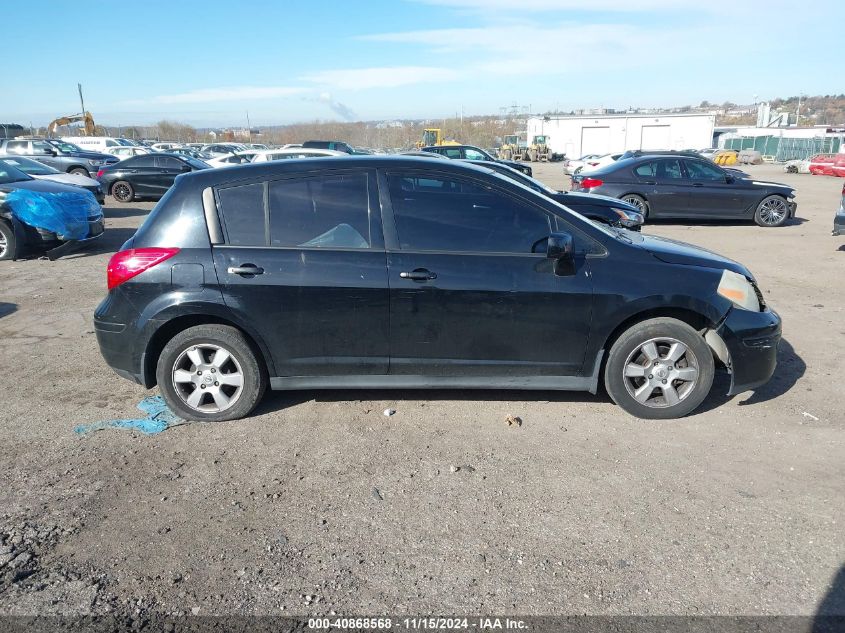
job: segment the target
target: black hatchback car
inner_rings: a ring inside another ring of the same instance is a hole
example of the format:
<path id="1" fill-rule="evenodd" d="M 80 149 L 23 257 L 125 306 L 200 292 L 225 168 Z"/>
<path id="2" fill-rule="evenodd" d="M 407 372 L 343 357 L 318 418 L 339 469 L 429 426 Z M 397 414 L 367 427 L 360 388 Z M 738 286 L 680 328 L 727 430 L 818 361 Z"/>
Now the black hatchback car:
<path id="1" fill-rule="evenodd" d="M 492 171 L 460 162 L 407 157 L 353 157 L 331 160 L 282 161 L 181 175 L 134 235 L 108 263 L 108 294 L 95 312 L 95 328 L 103 357 L 119 374 L 148 387 L 158 385 L 172 411 L 186 419 L 230 420 L 250 414 L 267 387 L 284 390 L 324 388 L 417 388 L 598 390 L 603 383 L 613 400 L 630 413 L 645 418 L 674 418 L 692 412 L 710 392 L 717 362 L 732 372 L 730 394 L 754 388 L 773 376 L 781 319 L 764 302 L 751 273 L 743 265 L 694 246 L 593 223 L 538 193 Z"/>
<path id="2" fill-rule="evenodd" d="M 669 218 L 700 219 L 754 220 L 759 226 L 770 227 L 782 226 L 796 213 L 795 190 L 787 185 L 761 181 L 725 170 L 706 159 L 683 154 L 673 155 L 638 155 L 598 169 L 572 176 L 572 191 L 604 194 L 621 199 L 637 207 L 647 219 Z"/>
<path id="3" fill-rule="evenodd" d="M 97 174 L 97 178 L 106 194 L 113 196 L 119 202 L 128 203 L 138 199 L 146 198 L 156 199 L 161 198 L 174 182 L 177 176 L 194 171 L 211 168 L 205 162 L 189 156 L 166 153 L 153 153 L 131 157 L 100 170 Z"/>

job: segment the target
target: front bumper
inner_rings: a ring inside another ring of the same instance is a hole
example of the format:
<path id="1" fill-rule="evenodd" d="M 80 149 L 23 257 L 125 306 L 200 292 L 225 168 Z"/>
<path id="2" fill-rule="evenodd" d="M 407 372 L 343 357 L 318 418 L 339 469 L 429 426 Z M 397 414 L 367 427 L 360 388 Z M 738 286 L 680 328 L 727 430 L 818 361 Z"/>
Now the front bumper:
<path id="1" fill-rule="evenodd" d="M 790 218 L 794 218 L 796 214 L 797 210 L 797 202 L 793 200 L 794 201 L 788 201 L 789 211 L 789 216 Z"/>
<path id="2" fill-rule="evenodd" d="M 733 307 L 716 331 L 728 350 L 731 375 L 731 385 L 728 395 L 732 395 L 761 386 L 771 379 L 777 364 L 777 352 L 782 330 L 781 319 L 777 313 L 768 309 L 761 312 L 754 312 Z"/>
<path id="3" fill-rule="evenodd" d="M 840 236 L 845 235 L 845 203 L 840 207 L 837 213 L 834 218 L 833 230 L 832 235 L 835 236 Z"/>

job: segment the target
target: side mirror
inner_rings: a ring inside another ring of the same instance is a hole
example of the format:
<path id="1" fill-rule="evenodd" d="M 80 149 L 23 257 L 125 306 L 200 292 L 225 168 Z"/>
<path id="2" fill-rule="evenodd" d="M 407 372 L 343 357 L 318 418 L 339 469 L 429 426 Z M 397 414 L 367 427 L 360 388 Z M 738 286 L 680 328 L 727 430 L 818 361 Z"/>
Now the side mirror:
<path id="1" fill-rule="evenodd" d="M 188 165 L 184 164 L 183 164 L 180 170 L 182 172 L 188 172 L 192 171 L 192 167 Z"/>
<path id="2" fill-rule="evenodd" d="M 731 184 L 735 182 L 735 178 L 733 175 L 727 174 L 726 175 L 726 182 L 727 184 Z"/>
<path id="3" fill-rule="evenodd" d="M 554 271 L 556 275 L 562 276 L 575 274 L 573 253 L 574 251 L 572 234 L 566 233 L 560 233 L 556 232 L 549 235 L 547 242 L 546 257 L 554 261 Z"/>
<path id="4" fill-rule="evenodd" d="M 548 237 L 547 244 L 547 258 L 552 259 L 559 260 L 563 258 L 571 258 L 573 253 L 573 240 L 571 235 L 567 233 L 553 233 Z"/>
<path id="5" fill-rule="evenodd" d="M 47 148 L 49 149 L 44 149 L 41 153 L 42 155 L 47 156 L 51 156 L 55 157 L 57 155 L 57 151 L 55 149 Z"/>

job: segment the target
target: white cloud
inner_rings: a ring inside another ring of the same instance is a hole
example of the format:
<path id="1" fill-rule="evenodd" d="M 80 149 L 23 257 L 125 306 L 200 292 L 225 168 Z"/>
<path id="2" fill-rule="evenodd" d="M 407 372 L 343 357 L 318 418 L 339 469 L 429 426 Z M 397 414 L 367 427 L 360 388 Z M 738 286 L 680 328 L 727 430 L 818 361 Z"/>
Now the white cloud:
<path id="1" fill-rule="evenodd" d="M 320 71 L 303 77 L 304 80 L 318 84 L 331 86 L 336 89 L 345 90 L 361 90 L 375 88 L 391 88 L 416 84 L 443 81 L 452 81 L 461 77 L 460 73 L 453 69 L 441 67 L 421 66 L 399 66 L 395 67 L 377 67 Z"/>
<path id="2" fill-rule="evenodd" d="M 230 101 L 245 101 L 269 99 L 284 97 L 303 93 L 308 89 L 297 87 L 277 87 L 237 86 L 216 88 L 200 89 L 182 93 L 155 96 L 148 99 L 127 101 L 126 105 L 139 105 L 156 104 L 161 105 L 215 103 Z"/>

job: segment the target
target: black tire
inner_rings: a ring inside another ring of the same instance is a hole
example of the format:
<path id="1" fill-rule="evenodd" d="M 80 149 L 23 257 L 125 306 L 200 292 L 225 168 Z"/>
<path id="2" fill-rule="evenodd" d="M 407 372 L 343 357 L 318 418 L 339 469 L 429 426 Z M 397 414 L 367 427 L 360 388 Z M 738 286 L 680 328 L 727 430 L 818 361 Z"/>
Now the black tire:
<path id="1" fill-rule="evenodd" d="M 649 212 L 650 210 L 648 201 L 643 197 L 637 194 L 627 194 L 619 198 L 623 201 L 636 207 L 643 216 L 644 218 L 648 218 Z"/>
<path id="2" fill-rule="evenodd" d="M 263 396 L 268 382 L 266 369 L 258 354 L 240 331 L 233 327 L 215 324 L 190 327 L 174 336 L 164 347 L 159 357 L 156 370 L 156 376 L 159 388 L 167 404 L 175 414 L 185 419 L 212 422 L 239 419 L 249 415 Z M 211 410 L 217 407 L 217 397 L 210 393 L 212 389 L 219 391 L 230 388 L 225 385 L 217 386 L 216 378 L 227 375 L 226 365 L 236 369 L 242 379 L 239 391 L 230 390 L 227 396 L 233 400 L 229 406 L 220 410 Z M 204 354 L 210 348 L 219 348 L 229 353 L 231 359 L 219 367 L 219 372 L 212 376 L 213 383 L 209 381 L 210 374 L 203 377 L 203 371 L 213 372 L 214 356 L 204 356 L 202 365 L 194 365 L 188 355 L 199 353 Z M 178 371 L 197 376 L 196 384 L 184 382 L 177 388 Z M 189 405 L 188 400 L 194 391 L 201 395 L 197 406 L 208 410 L 200 410 Z M 207 387 L 208 393 L 200 392 Z"/>
<path id="3" fill-rule="evenodd" d="M 606 390 L 615 403 L 631 415 L 645 419 L 671 419 L 683 417 L 696 409 L 708 395 L 713 382 L 715 367 L 712 352 L 702 336 L 687 324 L 676 319 L 661 317 L 637 323 L 624 332 L 614 343 L 607 358 L 604 377 Z M 680 342 L 687 350 L 675 361 L 666 362 L 666 357 L 671 354 L 673 344 Z M 650 344 L 654 342 L 654 351 L 658 351 L 658 359 L 652 362 L 642 350 Z M 689 380 L 680 376 L 688 377 L 691 370 L 695 370 L 695 380 Z M 668 400 L 671 392 L 678 401 L 673 403 Z M 643 376 L 634 376 L 641 368 L 645 371 Z M 645 400 L 637 399 L 635 394 L 643 394 Z M 630 374 L 628 367 L 636 370 Z"/>
<path id="4" fill-rule="evenodd" d="M 82 167 L 74 167 L 67 172 L 70 174 L 75 175 L 79 175 L 87 177 L 91 177 L 90 173 L 86 169 Z"/>
<path id="5" fill-rule="evenodd" d="M 118 201 L 122 203 L 129 203 L 134 201 L 135 193 L 133 186 L 127 181 L 116 181 L 111 188 L 111 195 Z"/>
<path id="6" fill-rule="evenodd" d="M 760 201 L 755 211 L 754 218 L 755 223 L 762 227 L 781 227 L 790 217 L 788 201 L 780 195 L 769 195 Z"/>
<path id="7" fill-rule="evenodd" d="M 7 260 L 15 260 L 17 252 L 15 235 L 12 227 L 6 222 L 0 219 L 0 261 Z"/>

